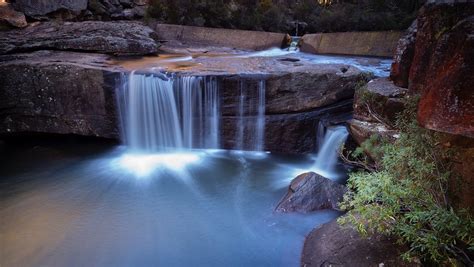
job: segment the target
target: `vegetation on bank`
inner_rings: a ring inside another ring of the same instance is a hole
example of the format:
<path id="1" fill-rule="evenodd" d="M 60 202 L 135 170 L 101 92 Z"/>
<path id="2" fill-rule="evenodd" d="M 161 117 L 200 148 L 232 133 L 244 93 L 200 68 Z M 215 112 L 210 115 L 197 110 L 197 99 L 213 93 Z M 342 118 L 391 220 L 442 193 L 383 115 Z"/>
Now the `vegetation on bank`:
<path id="1" fill-rule="evenodd" d="M 351 174 L 348 183 L 349 190 L 341 204 L 342 208 L 349 211 L 348 215 L 342 218 L 340 223 L 350 223 L 356 226 L 360 233 L 366 234 L 372 231 L 397 237 L 401 243 L 407 244 L 410 250 L 402 256 L 408 260 L 418 258 L 429 263 L 448 265 L 456 265 L 461 262 L 467 266 L 472 266 L 474 249 L 474 221 L 467 211 L 453 209 L 448 192 L 448 186 L 455 178 L 452 171 L 452 159 L 453 149 L 443 144 L 441 134 L 420 127 L 416 120 L 416 113 L 417 101 L 412 99 L 405 110 L 400 115 L 396 125 L 400 132 L 400 137 L 392 142 L 378 138 L 371 138 L 352 154 L 356 156 L 366 152 L 371 155 L 380 155 L 379 162 L 374 172 L 357 172 Z"/>
<path id="2" fill-rule="evenodd" d="M 234 0 L 230 1 L 218 0 L 151 0 L 150 6 L 147 12 L 147 18 L 154 18 L 166 23 L 199 26 L 256 30 L 290 33 L 295 34 L 295 25 L 299 23 L 300 33 L 360 31 L 406 30 L 415 18 L 418 10 L 425 0 L 272 0 Z"/>

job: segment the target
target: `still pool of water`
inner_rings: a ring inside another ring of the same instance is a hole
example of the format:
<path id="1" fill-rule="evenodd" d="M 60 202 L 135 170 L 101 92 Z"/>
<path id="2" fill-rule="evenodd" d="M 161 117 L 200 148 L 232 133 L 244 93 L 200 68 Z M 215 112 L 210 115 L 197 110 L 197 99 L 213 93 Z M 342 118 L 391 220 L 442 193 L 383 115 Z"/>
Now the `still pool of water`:
<path id="1" fill-rule="evenodd" d="M 338 212 L 324 211 L 308 214 L 279 214 L 274 212 L 275 206 L 285 193 L 289 183 L 296 174 L 306 171 L 315 163 L 312 157 L 287 157 L 262 153 L 251 153 L 214 150 L 176 153 L 143 155 L 129 154 L 125 148 L 114 146 L 99 147 L 95 144 L 79 144 L 71 143 L 64 146 L 4 146 L 0 156 L 0 266 L 242 266 L 298 266 L 304 237 L 313 227 L 338 217 Z"/>

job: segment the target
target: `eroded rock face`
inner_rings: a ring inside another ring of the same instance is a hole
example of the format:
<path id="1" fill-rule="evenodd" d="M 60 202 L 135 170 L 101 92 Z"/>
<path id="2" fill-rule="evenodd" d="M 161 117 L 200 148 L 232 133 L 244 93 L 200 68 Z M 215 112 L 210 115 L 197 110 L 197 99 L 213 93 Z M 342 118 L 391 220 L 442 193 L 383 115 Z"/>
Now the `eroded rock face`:
<path id="1" fill-rule="evenodd" d="M 339 210 L 338 204 L 342 199 L 346 191 L 346 187 L 322 176 L 312 172 L 306 173 L 297 176 L 291 183 L 287 193 L 276 207 L 276 211 L 281 212 L 301 212 L 305 213 L 325 209 L 330 209 Z"/>
<path id="2" fill-rule="evenodd" d="M 391 70 L 390 77 L 394 84 L 399 87 L 408 88 L 409 75 L 410 69 L 414 55 L 415 49 L 415 45 L 417 30 L 417 21 L 415 20 L 406 32 L 399 41 L 394 55 L 393 62 L 391 66 Z"/>
<path id="3" fill-rule="evenodd" d="M 105 61 L 104 56 L 86 54 L 51 52 L 42 51 L 27 55 L 3 56 L 0 61 L 10 59 L 9 63 L 0 64 L 0 122 L 0 134 L 36 133 L 76 134 L 86 136 L 94 136 L 110 138 L 119 138 L 119 132 L 116 121 L 115 90 L 117 80 L 121 73 L 111 69 L 106 69 L 98 62 Z M 68 62 L 74 57 L 79 59 L 75 62 Z"/>
<path id="4" fill-rule="evenodd" d="M 50 50 L 66 50 L 92 52 L 119 55 L 138 55 L 157 54 L 158 46 L 154 39 L 154 33 L 149 27 L 137 22 L 111 22 L 87 21 L 85 22 L 49 22 L 39 23 L 30 26 L 24 29 L 7 31 L 0 36 L 0 54 L 26 52 L 49 49 Z"/>
<path id="5" fill-rule="evenodd" d="M 15 9 L 24 13 L 30 16 L 46 15 L 52 12 L 57 11 L 61 9 L 69 10 L 73 12 L 79 12 L 87 8 L 88 0 L 15 0 L 14 5 Z"/>
<path id="6" fill-rule="evenodd" d="M 433 130 L 474 138 L 474 80 L 472 76 L 474 69 L 474 3 L 457 3 L 455 4 L 429 4 L 425 6 L 418 19 L 418 30 L 416 40 L 415 52 L 410 72 L 410 90 L 422 94 L 419 105 L 418 114 L 418 121 L 425 127 Z"/>
<path id="7" fill-rule="evenodd" d="M 408 250 L 407 248 L 396 244 L 396 240 L 379 235 L 374 235 L 364 238 L 359 235 L 356 230 L 350 227 L 342 227 L 336 221 L 332 221 L 314 229 L 306 238 L 301 258 L 301 266 L 310 267 L 348 266 L 361 267 L 400 266 L 422 266 L 418 263 L 407 263 L 403 261 L 399 255 Z"/>

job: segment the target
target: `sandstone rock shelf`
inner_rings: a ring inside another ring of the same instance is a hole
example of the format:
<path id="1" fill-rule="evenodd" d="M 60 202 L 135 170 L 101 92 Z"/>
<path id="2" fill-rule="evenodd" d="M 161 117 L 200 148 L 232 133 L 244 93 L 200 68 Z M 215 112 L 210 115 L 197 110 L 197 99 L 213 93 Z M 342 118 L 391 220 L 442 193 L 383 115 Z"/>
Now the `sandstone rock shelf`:
<path id="1" fill-rule="evenodd" d="M 314 152 L 316 148 L 316 128 L 320 120 L 330 121 L 334 116 L 338 121 L 342 117 L 350 118 L 352 107 L 352 96 L 356 85 L 366 79 L 358 69 L 345 65 L 330 64 L 321 66 L 302 61 L 297 64 L 275 58 L 234 58 L 229 61 L 224 57 L 202 57 L 191 63 L 158 70 L 171 72 L 177 75 L 215 76 L 219 83 L 222 106 L 222 148 L 236 148 L 234 143 L 237 120 L 237 104 L 241 83 L 245 83 L 251 92 L 261 78 L 266 80 L 266 131 L 265 138 L 266 150 L 284 153 L 307 153 Z M 50 51 L 39 51 L 34 53 L 1 56 L 0 71 L 5 74 L 0 79 L 1 108 L 0 121 L 0 134 L 10 134 L 28 132 L 71 134 L 119 139 L 119 128 L 116 111 L 115 90 L 120 87 L 122 75 L 129 72 L 128 65 L 109 56 L 99 54 Z M 225 62 L 231 62 L 217 74 L 213 69 L 223 66 Z M 255 114 L 245 114 L 245 120 L 251 119 Z M 151 68 L 143 68 L 146 73 Z M 236 72 L 239 68 L 243 73 Z M 251 138 L 245 142 L 252 142 Z"/>

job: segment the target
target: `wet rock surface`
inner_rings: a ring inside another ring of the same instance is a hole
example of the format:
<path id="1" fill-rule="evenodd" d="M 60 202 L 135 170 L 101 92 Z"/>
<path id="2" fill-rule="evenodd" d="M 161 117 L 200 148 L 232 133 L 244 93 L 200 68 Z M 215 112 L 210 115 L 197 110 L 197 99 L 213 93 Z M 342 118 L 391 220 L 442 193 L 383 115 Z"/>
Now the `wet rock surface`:
<path id="1" fill-rule="evenodd" d="M 410 73 L 410 90 L 422 94 L 419 105 L 418 114 L 418 121 L 426 128 L 442 132 L 465 136 L 474 138 L 474 95 L 472 90 L 474 86 L 474 81 L 471 77 L 474 70 L 474 3 L 438 4 L 433 3 L 425 6 L 418 18 L 418 31 L 416 39 L 415 53 Z"/>
<path id="2" fill-rule="evenodd" d="M 14 30 L 5 32 L 0 35 L 0 54 L 28 52 L 40 50 L 64 50 L 93 52 L 117 55 L 139 55 L 156 54 L 158 50 L 158 46 L 154 39 L 154 32 L 149 28 L 138 22 L 111 22 L 88 21 L 84 22 L 51 22 L 37 23 L 24 29 Z"/>
<path id="3" fill-rule="evenodd" d="M 340 226 L 336 221 L 332 221 L 314 229 L 306 238 L 301 258 L 301 266 L 307 267 L 336 266 L 372 267 L 387 266 L 421 266 L 421 264 L 404 262 L 399 255 L 400 255 L 408 249 L 404 247 L 396 244 L 396 240 L 380 235 L 372 235 L 366 238 L 360 236 L 354 228 Z"/>
<path id="4" fill-rule="evenodd" d="M 346 187 L 329 179 L 315 173 L 309 172 L 300 175 L 293 179 L 290 185 L 287 193 L 276 207 L 276 212 L 301 212 L 305 213 L 325 209 L 330 209 L 339 210 L 338 204 L 342 199 L 346 191 Z"/>

